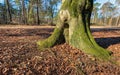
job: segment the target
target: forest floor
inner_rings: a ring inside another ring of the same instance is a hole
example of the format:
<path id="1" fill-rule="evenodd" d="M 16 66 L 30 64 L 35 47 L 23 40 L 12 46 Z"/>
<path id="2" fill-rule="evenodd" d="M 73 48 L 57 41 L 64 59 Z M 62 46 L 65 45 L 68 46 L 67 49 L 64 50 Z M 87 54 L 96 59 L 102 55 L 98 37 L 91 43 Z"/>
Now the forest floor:
<path id="1" fill-rule="evenodd" d="M 97 29 L 96 28 L 92 28 L 92 33 L 98 44 L 103 47 L 113 52 L 112 56 L 114 57 L 113 60 L 118 62 L 118 65 L 108 62 L 104 61 L 100 61 L 91 56 L 85 54 L 80 50 L 74 48 L 65 43 L 66 44 L 63 44 L 55 46 L 52 48 L 45 49 L 44 51 L 39 51 L 37 48 L 36 42 L 39 40 L 40 40 L 44 39 L 48 37 L 52 34 L 54 27 L 9 27 L 5 26 L 7 27 L 0 27 L 0 75 L 83 75 L 83 73 L 86 75 L 120 75 L 120 66 L 120 29 L 105 29 L 101 28 Z"/>

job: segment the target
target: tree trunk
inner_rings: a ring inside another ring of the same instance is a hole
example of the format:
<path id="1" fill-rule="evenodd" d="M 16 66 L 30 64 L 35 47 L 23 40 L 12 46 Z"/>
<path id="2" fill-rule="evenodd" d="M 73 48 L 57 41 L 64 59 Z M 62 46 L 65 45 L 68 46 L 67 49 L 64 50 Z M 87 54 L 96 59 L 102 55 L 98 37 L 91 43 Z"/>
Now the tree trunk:
<path id="1" fill-rule="evenodd" d="M 111 17 L 110 16 L 109 22 L 109 26 L 112 26 L 112 22 L 113 18 Z"/>
<path id="2" fill-rule="evenodd" d="M 39 13 L 39 0 L 37 0 L 37 4 L 36 2 L 37 6 L 37 24 L 39 25 L 40 24 Z"/>
<path id="3" fill-rule="evenodd" d="M 26 14 L 25 9 L 25 2 L 26 1 L 22 0 L 22 23 L 25 24 L 26 24 L 26 15 L 25 12 Z"/>
<path id="4" fill-rule="evenodd" d="M 66 42 L 74 47 L 79 49 L 88 54 L 101 58 L 105 59 L 109 59 L 110 56 L 108 51 L 104 49 L 97 44 L 92 36 L 91 32 L 90 31 L 90 18 L 93 5 L 93 0 L 62 0 L 62 5 L 60 11 L 58 15 L 57 25 L 52 35 L 47 39 L 38 41 L 37 43 L 40 49 L 47 48 L 54 46 L 54 45 Z"/>
<path id="5" fill-rule="evenodd" d="M 7 12 L 7 23 L 11 23 L 12 21 L 12 17 L 10 9 L 10 5 L 8 0 L 5 0 Z"/>
<path id="6" fill-rule="evenodd" d="M 118 26 L 119 25 L 120 17 L 119 15 L 116 21 L 116 26 Z"/>
<path id="7" fill-rule="evenodd" d="M 33 11 L 34 13 L 33 6 L 33 0 L 30 0 L 28 13 L 28 24 L 32 25 L 33 23 L 34 25 L 34 15 Z"/>

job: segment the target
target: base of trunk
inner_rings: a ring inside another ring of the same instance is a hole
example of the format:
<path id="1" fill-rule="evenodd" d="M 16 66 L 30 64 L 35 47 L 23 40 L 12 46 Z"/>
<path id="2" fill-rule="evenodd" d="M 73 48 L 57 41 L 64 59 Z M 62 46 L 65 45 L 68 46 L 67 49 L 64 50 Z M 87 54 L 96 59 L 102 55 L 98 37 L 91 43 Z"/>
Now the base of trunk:
<path id="1" fill-rule="evenodd" d="M 110 52 L 109 51 L 104 49 L 96 44 L 97 43 L 92 43 L 89 38 L 86 34 L 87 33 L 85 33 L 81 35 L 80 35 L 78 31 L 77 33 L 77 29 L 75 29 L 74 34 L 75 35 L 73 35 L 71 40 L 69 40 L 68 35 L 69 34 L 64 34 L 68 32 L 68 29 L 62 29 L 64 28 L 60 29 L 56 28 L 55 29 L 52 35 L 48 38 L 47 39 L 38 41 L 37 44 L 40 50 L 44 50 L 44 48 L 49 48 L 54 46 L 55 45 L 61 44 L 67 42 L 65 43 L 69 43 L 69 45 L 70 45 L 81 50 L 85 53 L 96 57 L 99 58 L 103 59 L 104 60 L 109 60 L 110 58 Z"/>

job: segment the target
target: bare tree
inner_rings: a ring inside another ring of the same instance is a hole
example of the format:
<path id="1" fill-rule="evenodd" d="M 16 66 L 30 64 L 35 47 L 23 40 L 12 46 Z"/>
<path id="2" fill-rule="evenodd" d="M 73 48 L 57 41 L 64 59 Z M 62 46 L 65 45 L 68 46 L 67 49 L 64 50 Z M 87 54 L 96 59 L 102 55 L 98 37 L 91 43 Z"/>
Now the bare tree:
<path id="1" fill-rule="evenodd" d="M 120 15 L 118 15 L 116 22 L 116 26 L 119 25 L 120 19 Z M 120 0 L 116 0 L 117 5 L 119 6 L 120 4 Z M 119 8 L 119 10 L 120 10 L 120 9 Z"/>
<path id="2" fill-rule="evenodd" d="M 11 23 L 12 21 L 12 16 L 10 8 L 10 5 L 8 0 L 5 0 L 6 5 L 7 17 L 7 23 Z"/>

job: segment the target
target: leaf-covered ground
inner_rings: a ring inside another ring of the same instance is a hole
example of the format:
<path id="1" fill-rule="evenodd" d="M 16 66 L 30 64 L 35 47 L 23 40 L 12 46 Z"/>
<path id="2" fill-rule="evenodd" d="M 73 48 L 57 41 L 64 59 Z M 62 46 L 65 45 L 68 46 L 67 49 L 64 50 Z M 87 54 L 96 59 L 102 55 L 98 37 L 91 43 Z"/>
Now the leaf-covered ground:
<path id="1" fill-rule="evenodd" d="M 0 28 L 0 75 L 82 75 L 83 73 L 86 75 L 120 75 L 120 67 L 114 64 L 109 63 L 111 62 L 100 61 L 89 55 L 84 54 L 82 51 L 74 48 L 65 43 L 65 44 L 58 45 L 52 48 L 46 49 L 43 51 L 39 51 L 37 48 L 36 41 L 41 40 L 39 39 L 44 39 L 51 35 L 53 30 L 53 28 L 48 28 L 44 27 L 40 28 L 32 28 L 26 27 L 28 28 Z M 111 30 L 105 29 L 103 30 L 92 30 L 92 33 L 96 39 L 96 40 L 99 44 L 100 45 L 105 48 L 108 49 L 113 52 L 112 56 L 116 57 L 112 60 L 114 60 L 118 62 L 119 65 L 120 63 L 120 30 Z"/>

